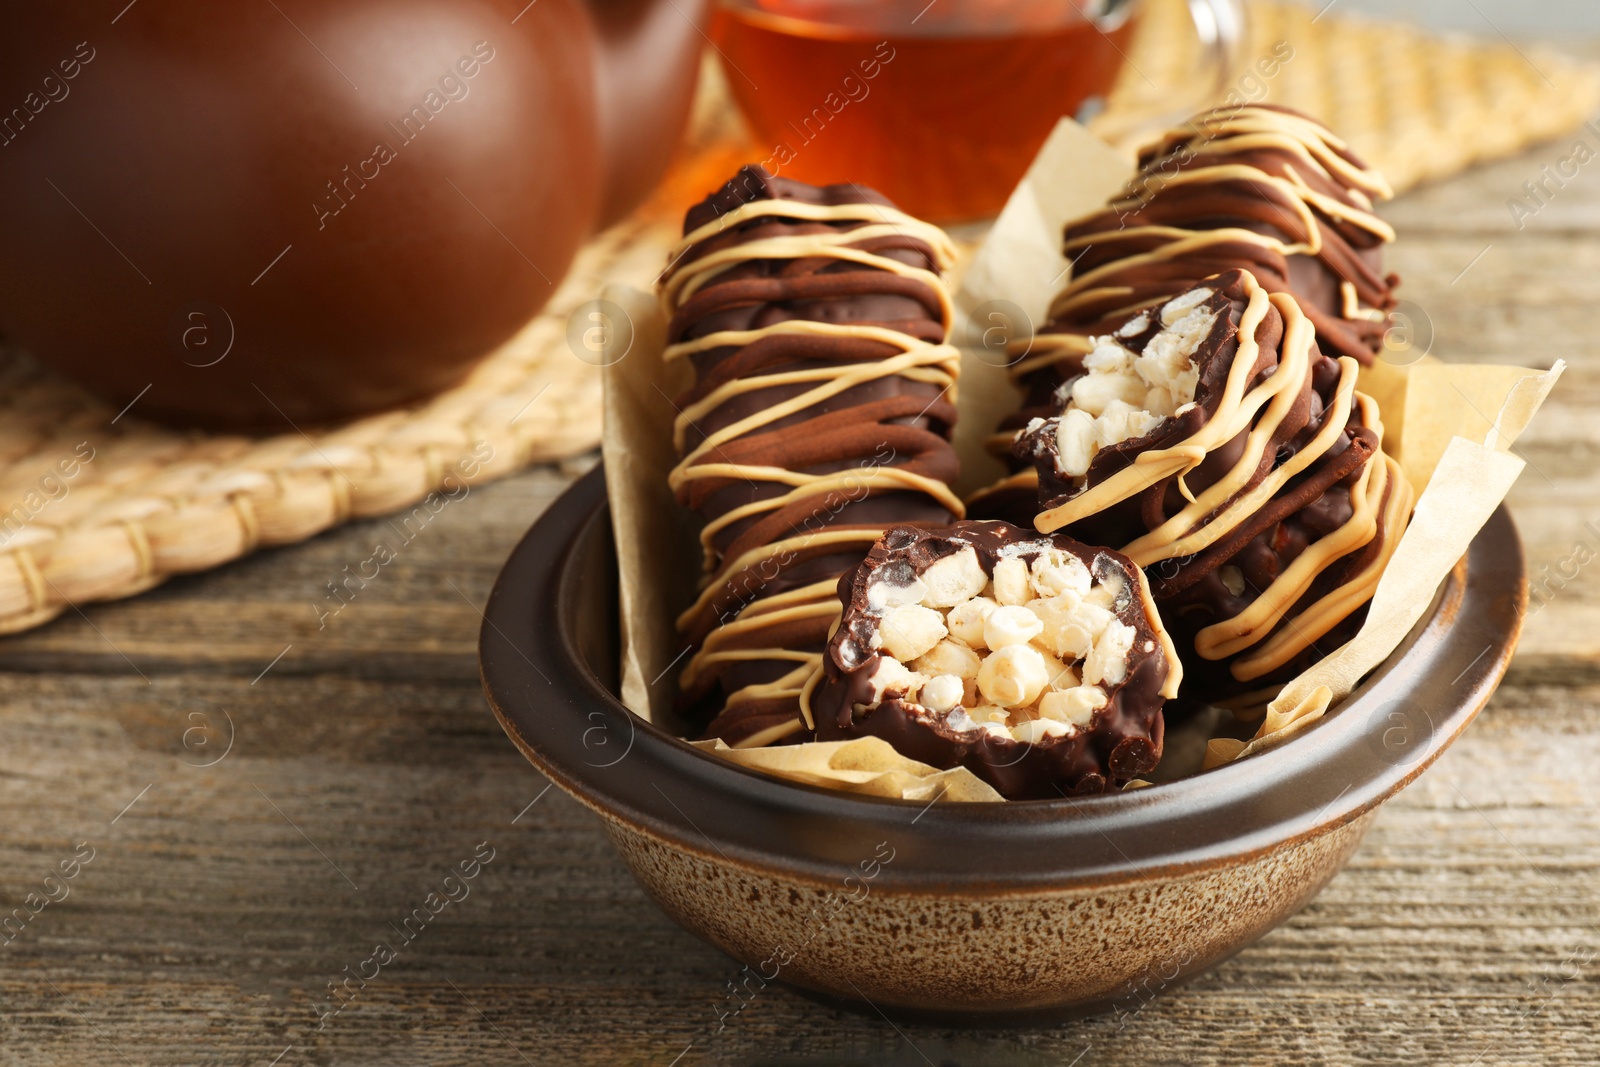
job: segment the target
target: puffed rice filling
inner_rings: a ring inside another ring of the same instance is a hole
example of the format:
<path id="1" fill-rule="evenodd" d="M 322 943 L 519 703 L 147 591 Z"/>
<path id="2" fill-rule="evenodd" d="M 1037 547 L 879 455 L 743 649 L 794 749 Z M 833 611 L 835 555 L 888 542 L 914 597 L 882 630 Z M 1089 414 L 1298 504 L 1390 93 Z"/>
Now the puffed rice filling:
<path id="1" fill-rule="evenodd" d="M 1048 424 L 1054 425 L 1061 474 L 1073 478 L 1084 478 L 1095 456 L 1102 450 L 1149 433 L 1166 420 L 1193 407 L 1199 374 L 1193 358 L 1215 323 L 1217 312 L 1201 305 L 1214 294 L 1211 288 L 1190 290 L 1160 307 L 1161 328 L 1139 354 L 1124 342 L 1150 328 L 1148 312 L 1140 315 L 1114 334 L 1092 338 L 1093 349 L 1084 359 L 1084 373 L 1064 384 L 1058 396 L 1064 406 L 1059 417 L 1031 420 L 1026 432 L 1034 432 Z"/>
<path id="2" fill-rule="evenodd" d="M 879 658 L 870 679 L 873 707 L 891 697 L 921 709 L 957 732 L 984 732 L 1031 743 L 1084 730 L 1109 700 L 1107 689 L 1124 682 L 1137 631 L 1116 616 L 1132 595 L 1119 567 L 1095 567 L 1100 579 L 1076 556 L 1047 543 L 1031 542 L 1010 546 L 987 575 L 970 545 L 941 558 L 907 583 L 874 580 L 867 588 L 867 611 L 878 622 L 868 639 Z"/>

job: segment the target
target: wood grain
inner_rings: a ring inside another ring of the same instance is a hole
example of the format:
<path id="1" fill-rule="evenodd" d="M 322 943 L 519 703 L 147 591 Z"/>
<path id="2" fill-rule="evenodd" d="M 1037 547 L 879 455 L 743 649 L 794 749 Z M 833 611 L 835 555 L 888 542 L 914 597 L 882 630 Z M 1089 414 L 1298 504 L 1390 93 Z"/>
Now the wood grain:
<path id="1" fill-rule="evenodd" d="M 505 741 L 479 696 L 474 656 L 479 607 L 508 549 L 577 471 L 541 468 L 478 490 L 450 507 L 337 616 L 318 629 L 325 585 L 387 535 L 382 522 L 362 523 L 116 604 L 97 606 L 0 645 L 0 919 L 44 889 L 44 878 L 85 841 L 95 856 L 0 952 L 0 1060 L 10 1064 L 438 1064 L 948 1063 L 980 1064 L 1562 1064 L 1600 1063 L 1600 533 L 1600 353 L 1593 338 L 1600 299 L 1600 163 L 1591 165 L 1519 232 L 1503 202 L 1558 152 L 1545 149 L 1410 196 L 1386 210 L 1404 237 L 1391 258 L 1447 358 L 1543 364 L 1564 357 L 1572 368 L 1520 450 L 1531 464 L 1512 498 L 1535 573 L 1562 563 L 1582 540 L 1596 551 L 1532 618 L 1510 682 L 1442 762 L 1385 808 L 1351 865 L 1300 915 L 1212 973 L 1132 1014 L 1008 1034 L 893 1027 L 876 1017 L 830 1011 L 774 986 L 718 1034 L 715 1011 L 737 966 L 668 922 L 627 874 L 590 814 L 543 782 Z M 450 905 L 320 1031 L 316 1005 L 460 862 L 485 840 L 496 850 L 465 901 Z"/>

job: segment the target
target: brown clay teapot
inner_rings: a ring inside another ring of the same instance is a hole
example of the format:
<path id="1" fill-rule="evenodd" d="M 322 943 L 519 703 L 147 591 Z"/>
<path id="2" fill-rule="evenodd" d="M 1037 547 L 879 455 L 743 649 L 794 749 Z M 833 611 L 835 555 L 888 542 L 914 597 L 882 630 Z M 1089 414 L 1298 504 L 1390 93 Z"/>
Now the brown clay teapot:
<path id="1" fill-rule="evenodd" d="M 448 386 L 540 310 L 588 234 L 626 213 L 660 177 L 686 116 L 697 70 L 703 0 L 291 0 L 225 5 L 189 0 L 96 0 L 74 5 L 24 5 L 10 15 L 0 42 L 0 334 L 114 403 L 146 417 L 234 429 L 281 429 L 336 420 L 419 399 Z"/>

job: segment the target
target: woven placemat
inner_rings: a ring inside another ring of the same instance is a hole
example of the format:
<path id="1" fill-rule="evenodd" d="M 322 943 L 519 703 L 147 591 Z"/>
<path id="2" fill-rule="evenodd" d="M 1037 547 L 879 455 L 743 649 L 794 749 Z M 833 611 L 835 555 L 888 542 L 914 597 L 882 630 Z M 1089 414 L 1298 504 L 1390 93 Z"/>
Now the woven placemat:
<path id="1" fill-rule="evenodd" d="M 560 458 L 594 447 L 599 435 L 599 371 L 568 351 L 562 310 L 588 298 L 617 252 L 615 236 L 589 248 L 552 309 L 484 361 L 462 384 L 424 405 L 359 420 L 329 432 L 287 432 L 262 438 L 175 432 L 139 421 L 135 409 L 124 416 L 15 351 L 0 350 L 0 634 L 25 630 L 86 602 L 131 596 L 175 575 L 209 569 L 262 547 L 298 542 L 345 521 L 428 504 L 429 493 L 458 495 L 461 485 L 482 482 L 541 460 Z"/>
<path id="2" fill-rule="evenodd" d="M 453 390 L 421 406 L 360 420 L 332 431 L 256 438 L 172 432 L 111 409 L 14 351 L 0 350 L 0 634 L 28 629 L 82 604 L 134 595 L 173 575 L 207 570 L 261 547 L 299 542 L 343 522 L 426 505 L 429 496 L 590 449 L 599 441 L 599 372 L 568 345 L 567 320 L 610 279 L 647 286 L 665 261 L 683 208 L 752 156 L 753 144 L 710 63 L 679 162 L 645 208 L 587 245 L 546 310 Z M 1441 37 L 1407 27 L 1317 12 L 1293 3 L 1254 3 L 1247 57 L 1265 56 L 1284 40 L 1295 53 L 1263 82 L 1265 97 L 1323 117 L 1401 189 L 1515 151 L 1573 129 L 1600 108 L 1600 69 L 1545 50 Z M 1129 64 L 1098 127 L 1108 136 L 1135 137 L 1159 100 L 1194 69 L 1195 43 L 1183 0 L 1152 0 Z M 1238 87 L 1259 100 L 1251 82 Z"/>
<path id="3" fill-rule="evenodd" d="M 1543 48 L 1512 42 L 1486 19 L 1483 38 L 1442 34 L 1407 24 L 1344 13 L 1327 0 L 1248 3 L 1249 27 L 1241 69 L 1228 86 L 1244 102 L 1271 102 L 1293 107 L 1319 118 L 1383 173 L 1396 192 L 1456 173 L 1478 163 L 1509 156 L 1573 130 L 1600 112 L 1600 65 Z M 1196 68 L 1199 45 L 1183 0 L 1147 0 L 1150 6 L 1105 114 L 1091 126 L 1109 140 L 1138 142 L 1145 117 L 1169 106 L 1161 101 Z M 1262 65 L 1261 60 L 1285 55 L 1281 42 L 1291 50 L 1288 60 Z"/>

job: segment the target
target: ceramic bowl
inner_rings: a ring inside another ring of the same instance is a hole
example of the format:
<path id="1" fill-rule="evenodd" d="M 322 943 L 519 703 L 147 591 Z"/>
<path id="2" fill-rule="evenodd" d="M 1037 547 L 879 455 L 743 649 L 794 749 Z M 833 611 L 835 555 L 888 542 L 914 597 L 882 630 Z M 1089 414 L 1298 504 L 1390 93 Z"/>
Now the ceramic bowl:
<path id="1" fill-rule="evenodd" d="M 730 991 L 730 1012 L 770 981 L 903 1017 L 986 1024 L 1037 1021 L 1100 1010 L 1136 1007 L 1248 945 L 1304 906 L 1347 861 L 1381 805 L 1431 764 L 1485 704 L 1513 653 L 1527 601 L 1521 544 L 1508 513 L 1496 512 L 1403 645 L 1340 707 L 1287 744 L 1210 772 L 1151 788 L 1102 797 L 993 804 L 920 803 L 864 798 L 782 781 L 726 763 L 634 717 L 618 701 L 617 577 L 603 481 L 598 469 L 574 485 L 535 525 L 509 558 L 491 596 L 481 637 L 481 667 L 489 702 L 514 744 L 554 783 L 596 812 L 626 863 L 662 908 L 680 924 L 746 965 Z"/>

